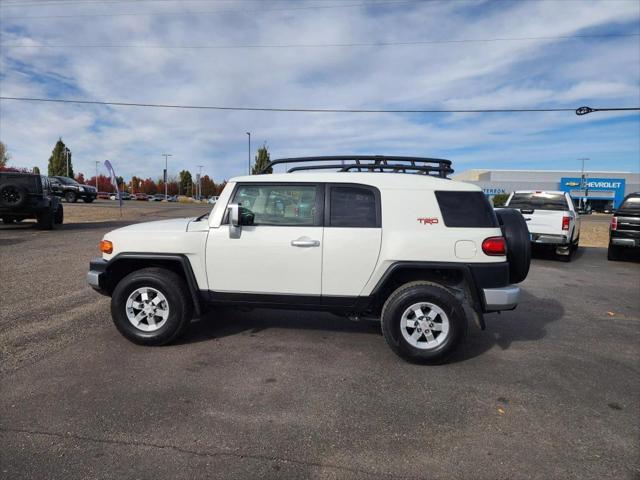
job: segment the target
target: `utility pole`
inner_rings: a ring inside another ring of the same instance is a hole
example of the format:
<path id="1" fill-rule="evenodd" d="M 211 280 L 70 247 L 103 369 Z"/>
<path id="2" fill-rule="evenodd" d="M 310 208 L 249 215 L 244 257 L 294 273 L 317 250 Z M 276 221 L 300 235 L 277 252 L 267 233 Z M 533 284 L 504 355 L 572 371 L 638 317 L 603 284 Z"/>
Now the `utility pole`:
<path id="1" fill-rule="evenodd" d="M 246 133 L 248 136 L 248 174 L 251 175 L 251 134 L 250 132 L 246 132 Z"/>
<path id="2" fill-rule="evenodd" d="M 168 183 L 168 157 L 173 155 L 169 154 L 165 154 L 167 153 L 161 155 L 165 157 L 165 165 L 164 176 L 163 181 L 164 179 L 165 193 L 165 200 L 167 200 L 167 195 L 168 189 L 167 191 Z"/>
<path id="3" fill-rule="evenodd" d="M 96 190 L 98 190 L 98 166 L 100 162 L 101 161 L 95 161 L 96 167 Z"/>
<path id="4" fill-rule="evenodd" d="M 200 200 L 202 196 L 202 190 L 201 183 L 202 177 L 201 173 L 202 171 L 203 165 L 198 165 L 196 166 L 200 169 L 199 170 L 197 181 L 197 191 L 198 199 Z"/>

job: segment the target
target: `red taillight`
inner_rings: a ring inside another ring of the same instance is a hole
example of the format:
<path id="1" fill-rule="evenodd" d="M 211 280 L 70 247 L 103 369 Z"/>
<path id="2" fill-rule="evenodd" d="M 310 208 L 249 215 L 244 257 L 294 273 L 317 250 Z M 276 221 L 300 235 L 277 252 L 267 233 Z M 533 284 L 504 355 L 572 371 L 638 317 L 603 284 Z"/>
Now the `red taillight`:
<path id="1" fill-rule="evenodd" d="M 566 216 L 564 216 L 562 220 L 562 230 L 566 230 L 567 231 L 569 230 L 570 222 L 570 217 Z"/>
<path id="2" fill-rule="evenodd" d="M 504 237 L 489 237 L 482 242 L 482 248 L 483 252 L 487 255 L 496 256 L 501 256 L 506 254 L 506 243 Z"/>
<path id="3" fill-rule="evenodd" d="M 617 217 L 613 216 L 611 220 L 611 225 L 610 223 L 611 230 L 617 230 L 617 226 L 618 220 L 617 222 Z"/>

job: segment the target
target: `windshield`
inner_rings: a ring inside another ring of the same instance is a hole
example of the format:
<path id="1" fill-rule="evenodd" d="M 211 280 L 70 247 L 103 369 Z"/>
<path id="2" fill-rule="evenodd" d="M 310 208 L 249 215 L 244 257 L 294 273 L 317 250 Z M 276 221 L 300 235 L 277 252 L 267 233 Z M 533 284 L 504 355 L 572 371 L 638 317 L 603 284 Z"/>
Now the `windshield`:
<path id="1" fill-rule="evenodd" d="M 508 206 L 512 208 L 516 208 L 522 210 L 533 210 L 537 209 L 544 210 L 555 210 L 559 211 L 568 210 L 568 205 L 565 196 L 562 194 L 540 192 L 538 193 L 518 193 L 514 194 Z"/>

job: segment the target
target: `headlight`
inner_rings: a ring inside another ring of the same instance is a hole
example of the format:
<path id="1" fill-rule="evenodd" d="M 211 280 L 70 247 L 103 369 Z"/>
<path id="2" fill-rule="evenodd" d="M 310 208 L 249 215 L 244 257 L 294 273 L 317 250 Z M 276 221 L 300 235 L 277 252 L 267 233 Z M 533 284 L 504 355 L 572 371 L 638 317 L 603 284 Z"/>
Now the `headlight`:
<path id="1" fill-rule="evenodd" d="M 79 189 L 79 191 L 84 192 L 85 189 L 82 187 L 78 187 Z"/>

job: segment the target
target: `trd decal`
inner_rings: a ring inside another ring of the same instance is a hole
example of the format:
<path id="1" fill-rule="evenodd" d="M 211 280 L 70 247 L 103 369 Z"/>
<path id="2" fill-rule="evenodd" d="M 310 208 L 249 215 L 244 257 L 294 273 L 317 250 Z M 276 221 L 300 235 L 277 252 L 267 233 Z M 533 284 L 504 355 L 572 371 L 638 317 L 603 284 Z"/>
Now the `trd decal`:
<path id="1" fill-rule="evenodd" d="M 419 222 L 424 225 L 432 225 L 437 224 L 439 223 L 439 219 L 434 217 L 431 217 L 427 218 L 417 218 L 418 222 Z"/>

